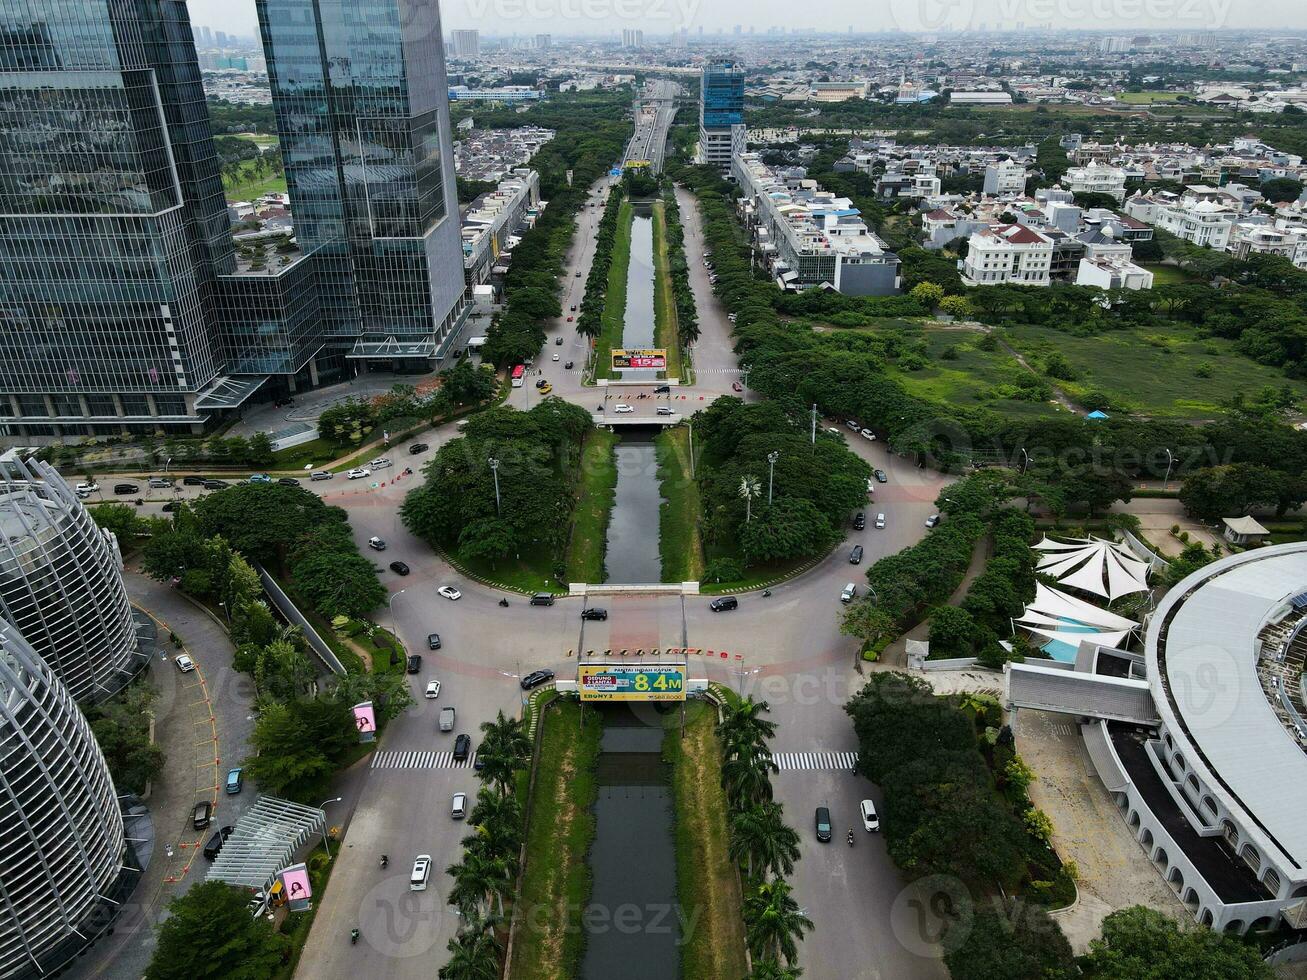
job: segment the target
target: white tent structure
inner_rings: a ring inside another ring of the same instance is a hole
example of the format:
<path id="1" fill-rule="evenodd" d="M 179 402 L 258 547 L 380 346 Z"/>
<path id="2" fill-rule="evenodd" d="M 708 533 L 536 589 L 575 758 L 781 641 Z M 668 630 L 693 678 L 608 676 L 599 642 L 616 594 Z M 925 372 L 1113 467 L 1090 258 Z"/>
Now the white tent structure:
<path id="1" fill-rule="evenodd" d="M 1128 594 L 1147 591 L 1148 563 L 1139 560 L 1122 544 L 1094 537 L 1063 542 L 1046 537 L 1033 547 L 1042 553 L 1036 570 L 1057 579 L 1059 584 L 1101 596 L 1111 601 Z"/>
<path id="2" fill-rule="evenodd" d="M 1015 622 L 1031 632 L 1051 640 L 1062 642 L 1074 648 L 1086 640 L 1105 646 L 1120 647 L 1139 624 L 1069 595 L 1036 582 L 1036 598 Z"/>

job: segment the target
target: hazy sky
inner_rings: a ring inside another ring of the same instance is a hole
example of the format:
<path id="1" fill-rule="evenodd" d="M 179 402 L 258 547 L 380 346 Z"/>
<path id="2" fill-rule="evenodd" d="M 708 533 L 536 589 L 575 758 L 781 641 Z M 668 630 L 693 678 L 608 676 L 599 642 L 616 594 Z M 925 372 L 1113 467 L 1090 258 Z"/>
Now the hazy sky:
<path id="1" fill-rule="evenodd" d="M 485 35 L 535 34 L 615 36 L 626 26 L 661 34 L 683 26 L 696 33 L 700 25 L 709 36 L 721 28 L 730 34 L 737 23 L 761 33 L 773 25 L 868 31 L 892 29 L 941 31 L 1042 25 L 1128 31 L 1160 29 L 1195 30 L 1252 28 L 1298 30 L 1307 29 L 1307 3 L 1302 0 L 823 0 L 813 8 L 789 0 L 441 0 L 444 29 L 477 28 Z M 188 0 L 193 22 L 236 33 L 256 34 L 254 0 Z"/>

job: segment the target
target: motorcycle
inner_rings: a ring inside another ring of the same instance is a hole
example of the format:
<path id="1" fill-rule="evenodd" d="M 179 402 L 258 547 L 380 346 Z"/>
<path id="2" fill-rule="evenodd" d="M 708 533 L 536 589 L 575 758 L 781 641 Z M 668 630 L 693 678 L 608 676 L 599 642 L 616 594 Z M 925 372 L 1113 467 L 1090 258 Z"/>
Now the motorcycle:
<path id="1" fill-rule="evenodd" d="M 765 589 L 762 594 L 763 597 L 769 597 L 773 594 L 770 589 Z"/>
<path id="2" fill-rule="evenodd" d="M 509 607 L 509 602 L 506 598 L 502 598 L 499 602 L 500 607 Z"/>
<path id="3" fill-rule="evenodd" d="M 388 865 L 388 856 L 383 854 L 380 860 L 380 868 L 385 869 Z"/>
<path id="4" fill-rule="evenodd" d="M 852 830 L 850 830 L 847 838 L 849 847 L 854 847 L 854 834 Z"/>
<path id="5" fill-rule="evenodd" d="M 351 946 L 357 943 L 360 934 L 358 928 L 351 929 L 350 938 Z"/>

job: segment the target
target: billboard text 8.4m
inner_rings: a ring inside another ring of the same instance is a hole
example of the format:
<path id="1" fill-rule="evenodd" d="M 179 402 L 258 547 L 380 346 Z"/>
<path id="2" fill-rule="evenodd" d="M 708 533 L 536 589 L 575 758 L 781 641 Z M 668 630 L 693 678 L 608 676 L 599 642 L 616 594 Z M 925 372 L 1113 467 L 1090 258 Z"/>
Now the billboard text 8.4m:
<path id="1" fill-rule="evenodd" d="M 578 666 L 578 691 L 582 701 L 682 701 L 686 695 L 686 668 L 684 664 L 587 664 Z"/>

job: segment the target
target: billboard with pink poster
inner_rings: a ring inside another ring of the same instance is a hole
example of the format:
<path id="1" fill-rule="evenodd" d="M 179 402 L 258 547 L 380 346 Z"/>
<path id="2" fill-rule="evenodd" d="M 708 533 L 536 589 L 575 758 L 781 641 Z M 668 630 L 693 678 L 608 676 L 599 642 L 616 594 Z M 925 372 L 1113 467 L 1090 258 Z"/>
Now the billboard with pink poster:
<path id="1" fill-rule="evenodd" d="M 286 868 L 280 872 L 280 877 L 283 887 L 283 893 L 290 911 L 304 911 L 310 908 L 310 900 L 312 895 L 309 875 L 305 864 L 301 863 Z"/>
<path id="2" fill-rule="evenodd" d="M 376 722 L 373 704 L 370 700 L 355 705 L 352 710 L 360 742 L 371 742 L 376 740 Z"/>

